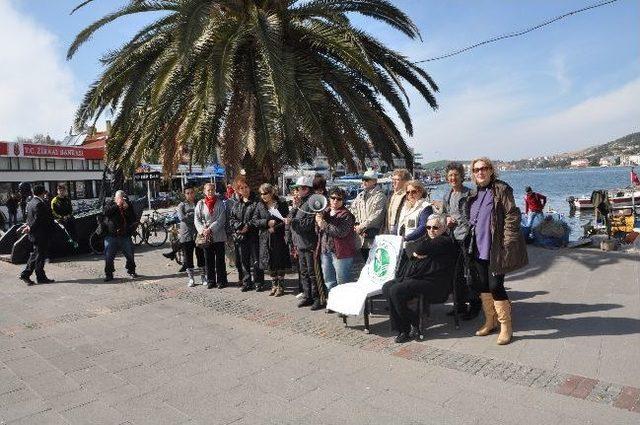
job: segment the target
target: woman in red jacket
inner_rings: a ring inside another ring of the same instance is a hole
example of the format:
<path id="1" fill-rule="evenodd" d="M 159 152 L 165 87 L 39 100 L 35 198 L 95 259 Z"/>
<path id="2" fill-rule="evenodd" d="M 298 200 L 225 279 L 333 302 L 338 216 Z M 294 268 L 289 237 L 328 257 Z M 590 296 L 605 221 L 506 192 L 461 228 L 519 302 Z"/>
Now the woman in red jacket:
<path id="1" fill-rule="evenodd" d="M 322 213 L 316 215 L 316 223 L 318 228 L 321 260 L 322 271 L 324 278 L 325 285 L 329 291 L 336 285 L 351 281 L 353 261 L 356 253 L 354 228 L 355 222 L 355 217 L 345 206 L 345 200 L 346 194 L 344 190 L 338 187 L 332 187 L 329 192 L 329 208 Z"/>

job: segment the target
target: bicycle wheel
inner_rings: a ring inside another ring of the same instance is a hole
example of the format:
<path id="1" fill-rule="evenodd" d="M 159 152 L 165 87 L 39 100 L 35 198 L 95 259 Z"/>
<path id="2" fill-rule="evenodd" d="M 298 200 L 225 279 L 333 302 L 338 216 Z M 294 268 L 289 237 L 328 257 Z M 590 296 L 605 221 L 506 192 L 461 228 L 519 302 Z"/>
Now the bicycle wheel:
<path id="1" fill-rule="evenodd" d="M 141 245 L 144 241 L 144 237 L 143 237 L 145 229 L 143 224 L 139 224 L 135 231 L 135 232 L 132 236 L 133 243 L 136 245 Z"/>
<path id="2" fill-rule="evenodd" d="M 163 245 L 167 241 L 168 235 L 168 231 L 161 223 L 155 223 L 147 227 L 146 234 L 146 240 L 147 244 L 153 247 L 158 247 Z"/>
<path id="3" fill-rule="evenodd" d="M 102 255 L 104 252 L 104 237 L 93 232 L 90 237 L 89 240 L 89 244 L 91 249 L 94 254 L 98 255 Z"/>

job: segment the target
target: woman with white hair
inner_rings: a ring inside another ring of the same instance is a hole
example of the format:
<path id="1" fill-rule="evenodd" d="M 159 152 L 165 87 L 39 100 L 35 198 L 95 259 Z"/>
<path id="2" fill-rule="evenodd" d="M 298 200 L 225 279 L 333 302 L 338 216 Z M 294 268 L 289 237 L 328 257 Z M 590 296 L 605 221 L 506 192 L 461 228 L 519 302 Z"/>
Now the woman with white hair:
<path id="1" fill-rule="evenodd" d="M 444 303 L 448 297 L 451 289 L 455 263 L 457 256 L 456 246 L 452 239 L 446 233 L 446 217 L 438 214 L 431 214 L 428 218 L 425 226 L 427 237 L 418 244 L 400 275 L 384 285 L 382 290 L 388 301 L 390 310 L 390 317 L 393 328 L 399 332 L 395 340 L 398 343 L 406 342 L 417 336 L 418 316 L 407 307 L 408 301 L 421 295 L 425 295 L 427 303 Z"/>

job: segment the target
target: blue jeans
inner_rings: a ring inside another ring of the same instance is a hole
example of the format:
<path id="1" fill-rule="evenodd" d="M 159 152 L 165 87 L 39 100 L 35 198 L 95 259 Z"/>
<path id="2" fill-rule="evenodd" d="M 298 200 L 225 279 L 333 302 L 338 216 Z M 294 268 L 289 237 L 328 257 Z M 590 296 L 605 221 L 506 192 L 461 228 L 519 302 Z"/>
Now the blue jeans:
<path id="1" fill-rule="evenodd" d="M 115 269 L 114 266 L 114 260 L 118 250 L 121 250 L 126 259 L 126 264 L 125 266 L 128 273 L 134 273 L 136 267 L 134 259 L 133 243 L 130 236 L 106 236 L 104 240 L 105 268 L 105 274 L 108 276 L 112 276 Z"/>
<path id="2" fill-rule="evenodd" d="M 538 222 L 543 220 L 544 216 L 545 215 L 541 212 L 537 212 L 530 211 L 527 215 L 527 220 L 526 227 L 531 228 L 534 224 L 534 222 Z"/>
<path id="3" fill-rule="evenodd" d="M 349 282 L 352 276 L 353 257 L 348 258 L 338 259 L 334 253 L 321 253 L 321 266 L 325 285 L 329 292 L 334 286 Z"/>

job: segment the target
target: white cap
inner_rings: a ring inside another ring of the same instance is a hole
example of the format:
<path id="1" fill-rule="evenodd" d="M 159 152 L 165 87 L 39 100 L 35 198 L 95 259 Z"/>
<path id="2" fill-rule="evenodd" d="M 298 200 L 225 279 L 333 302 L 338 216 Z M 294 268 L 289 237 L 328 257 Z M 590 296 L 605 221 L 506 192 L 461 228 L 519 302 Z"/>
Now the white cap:
<path id="1" fill-rule="evenodd" d="M 378 173 L 373 170 L 368 170 L 363 174 L 362 179 L 363 180 L 377 180 L 378 178 Z"/>
<path id="2" fill-rule="evenodd" d="M 311 188 L 313 187 L 313 177 L 307 176 L 300 176 L 296 181 L 295 185 L 292 187 L 298 187 L 305 186 Z"/>

